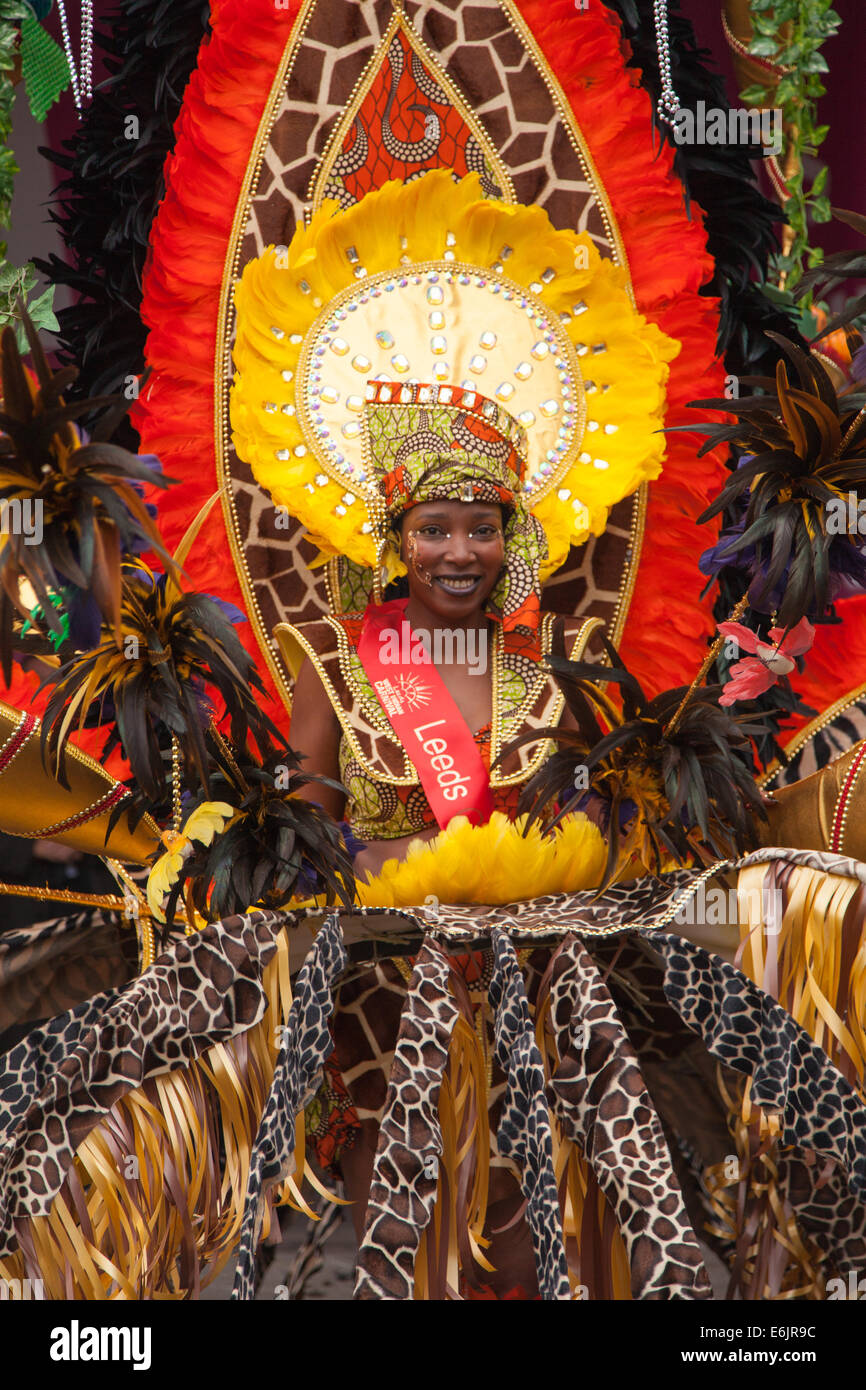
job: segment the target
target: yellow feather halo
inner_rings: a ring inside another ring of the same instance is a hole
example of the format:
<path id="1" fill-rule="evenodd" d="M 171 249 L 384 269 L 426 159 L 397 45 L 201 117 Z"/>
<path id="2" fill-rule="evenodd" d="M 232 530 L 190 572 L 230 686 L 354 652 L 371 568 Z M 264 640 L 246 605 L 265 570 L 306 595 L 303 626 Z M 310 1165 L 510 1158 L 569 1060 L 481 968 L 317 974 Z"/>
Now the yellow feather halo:
<path id="1" fill-rule="evenodd" d="M 637 312 L 628 296 L 626 272 L 600 256 L 588 235 L 556 230 L 541 208 L 487 202 L 476 174 L 455 183 L 448 170 L 434 170 L 406 185 L 393 181 L 344 212 L 328 202 L 296 233 L 289 247 L 270 247 L 247 265 L 235 293 L 238 323 L 231 411 L 235 448 L 273 499 L 301 521 L 326 557 L 337 553 L 368 567 L 376 563 L 371 513 L 377 496 L 365 452 L 363 417 L 366 382 L 371 378 L 460 384 L 499 401 L 525 425 L 530 449 L 524 500 L 546 530 L 550 556 L 543 578 L 562 564 L 570 546 L 604 530 L 610 508 L 661 471 L 667 365 L 680 346 Z"/>
<path id="2" fill-rule="evenodd" d="M 432 842 L 418 840 L 411 844 L 405 861 L 387 860 L 378 877 L 357 884 L 358 897 L 364 906 L 418 906 L 432 896 L 444 903 L 502 904 L 538 896 L 591 889 L 600 884 L 606 860 L 606 844 L 598 828 L 581 813 L 567 817 L 552 835 L 544 835 L 536 822 L 525 835 L 526 816 L 512 822 L 501 812 L 495 812 L 484 826 L 474 826 L 464 817 L 456 817 Z"/>

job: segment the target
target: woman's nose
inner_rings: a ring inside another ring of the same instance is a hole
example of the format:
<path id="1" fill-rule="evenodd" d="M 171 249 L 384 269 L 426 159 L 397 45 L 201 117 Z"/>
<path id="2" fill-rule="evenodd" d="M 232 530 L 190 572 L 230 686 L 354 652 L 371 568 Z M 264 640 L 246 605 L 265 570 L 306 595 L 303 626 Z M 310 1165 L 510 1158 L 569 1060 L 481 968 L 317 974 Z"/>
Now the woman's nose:
<path id="1" fill-rule="evenodd" d="M 445 558 L 456 563 L 465 563 L 474 559 L 474 549 L 472 539 L 469 535 L 453 531 L 446 547 Z"/>

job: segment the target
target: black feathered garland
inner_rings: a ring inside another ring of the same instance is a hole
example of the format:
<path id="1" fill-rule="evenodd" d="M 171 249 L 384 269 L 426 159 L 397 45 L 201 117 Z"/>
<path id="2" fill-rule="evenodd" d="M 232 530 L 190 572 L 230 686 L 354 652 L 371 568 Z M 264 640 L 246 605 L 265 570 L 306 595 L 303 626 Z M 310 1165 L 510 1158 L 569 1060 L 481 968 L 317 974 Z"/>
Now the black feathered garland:
<path id="1" fill-rule="evenodd" d="M 164 192 L 163 165 L 174 141 L 173 128 L 208 25 L 209 7 L 205 0 L 123 0 L 94 35 L 94 48 L 103 50 L 109 77 L 97 89 L 72 140 L 65 141 L 61 150 L 42 148 L 40 152 L 68 174 L 55 191 L 56 208 L 50 212 L 68 250 L 70 264 L 54 255 L 35 263 L 53 284 L 69 286 L 78 302 L 59 311 L 59 360 L 79 366 L 78 380 L 69 394 L 74 399 L 123 391 L 126 377 L 142 372 L 146 329 L 140 318 L 141 283 L 153 220 Z M 125 419 L 117 440 L 135 451 L 139 436 Z M 137 137 L 127 138 L 135 128 L 126 118 L 137 120 Z"/>
<path id="2" fill-rule="evenodd" d="M 656 124 L 656 137 L 668 142 L 674 151 L 674 167 L 684 186 L 686 201 L 695 200 L 705 214 L 708 248 L 716 264 L 716 273 L 702 293 L 721 299 L 718 349 L 730 374 L 773 374 L 780 353 L 775 343 L 764 335 L 767 330 L 777 332 L 805 347 L 794 318 L 768 301 L 759 287 L 766 278 L 770 254 L 779 248 L 775 226 L 785 220 L 777 204 L 763 196 L 755 180 L 755 158 L 741 145 L 679 145 L 668 126 Z M 711 108 L 730 109 L 723 78 L 710 67 L 711 54 L 698 46 L 692 23 L 680 13 L 679 0 L 668 0 L 672 82 L 684 109 L 694 109 L 699 98 Z M 636 67 L 655 110 L 661 90 L 652 0 L 603 0 L 619 17 L 634 54 L 630 66 Z"/>
<path id="3" fill-rule="evenodd" d="M 719 351 L 731 376 L 773 376 L 782 353 L 778 343 L 779 336 L 808 351 L 795 319 L 765 296 L 760 286 L 766 280 L 770 254 L 779 248 L 776 227 L 785 220 L 780 208 L 762 194 L 755 180 L 755 162 L 744 147 L 733 145 L 678 145 L 669 126 L 656 124 L 656 138 L 668 142 L 674 152 L 674 167 L 683 184 L 686 201 L 694 199 L 703 212 L 708 248 L 716 267 L 714 276 L 701 292 L 720 299 Z M 668 0 L 672 83 L 684 108 L 694 109 L 699 99 L 723 111 L 731 108 L 722 77 L 709 66 L 712 56 L 698 45 L 692 23 L 681 13 L 679 0 Z M 619 18 L 634 55 L 631 61 L 655 108 L 661 89 L 652 0 L 602 0 Z M 757 723 L 755 756 L 765 766 L 777 758 L 784 758 L 777 736 L 787 715 L 809 716 L 816 712 L 803 704 L 789 686 L 779 686 L 751 703 Z M 740 568 L 724 567 L 717 576 L 718 594 L 713 613 L 719 622 L 729 617 L 744 595 L 750 581 Z M 717 677 L 724 683 L 731 660 L 720 654 L 716 662 Z M 764 637 L 771 620 L 757 615 L 750 622 Z M 735 526 L 739 518 L 733 510 L 724 513 L 723 528 Z M 729 468 L 736 469 L 739 455 L 731 451 Z M 708 549 L 715 537 L 708 531 Z"/>

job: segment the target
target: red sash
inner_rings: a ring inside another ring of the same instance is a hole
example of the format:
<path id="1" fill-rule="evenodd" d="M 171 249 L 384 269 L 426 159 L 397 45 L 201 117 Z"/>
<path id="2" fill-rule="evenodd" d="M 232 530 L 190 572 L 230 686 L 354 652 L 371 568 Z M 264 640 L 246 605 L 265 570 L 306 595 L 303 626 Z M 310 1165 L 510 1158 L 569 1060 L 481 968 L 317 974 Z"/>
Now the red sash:
<path id="1" fill-rule="evenodd" d="M 474 825 L 488 822 L 494 808 L 488 773 L 468 726 L 419 637 L 399 641 L 410 633 L 405 615 L 406 599 L 367 608 L 357 652 L 389 721 L 417 771 L 435 819 L 443 829 L 456 815 L 465 815 Z M 387 640 L 389 650 L 388 661 L 383 660 L 383 646 Z"/>

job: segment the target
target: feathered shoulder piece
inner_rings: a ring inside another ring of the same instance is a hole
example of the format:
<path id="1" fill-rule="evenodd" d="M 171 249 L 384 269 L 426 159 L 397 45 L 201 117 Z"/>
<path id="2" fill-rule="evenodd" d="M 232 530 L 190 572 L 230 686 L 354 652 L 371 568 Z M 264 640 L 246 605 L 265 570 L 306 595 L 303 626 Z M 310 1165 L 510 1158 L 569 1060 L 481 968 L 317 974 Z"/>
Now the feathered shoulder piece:
<path id="1" fill-rule="evenodd" d="M 859 553 L 863 538 L 839 522 L 852 502 L 866 496 L 866 412 L 861 394 L 840 398 L 820 361 L 780 335 L 771 334 L 793 365 L 797 384 L 792 383 L 784 359 L 778 362 L 775 378 L 747 377 L 740 382 L 757 388 L 756 394 L 744 398 L 695 401 L 692 405 L 726 411 L 735 418 L 732 424 L 703 423 L 686 427 L 706 435 L 699 457 L 720 443 L 734 444 L 741 456 L 739 465 L 729 476 L 720 494 L 698 520 L 703 523 L 721 512 L 738 519 L 723 533 L 715 554 L 730 564 L 745 564 L 752 576 L 748 596 L 750 606 L 762 612 L 777 612 L 779 626 L 789 630 L 803 618 L 820 619 L 833 599 L 841 575 L 866 581 L 866 568 Z"/>
<path id="2" fill-rule="evenodd" d="M 649 699 L 634 676 L 624 667 L 614 646 L 604 640 L 611 667 L 566 659 L 562 653 L 550 657 L 550 665 L 563 691 L 570 716 L 562 726 L 545 731 L 558 747 L 527 785 L 520 807 L 534 820 L 553 811 L 553 824 L 572 811 L 584 811 L 598 821 L 609 841 L 603 888 L 637 864 L 654 873 L 680 864 L 726 857 L 757 844 L 756 816 L 763 815 L 763 799 L 753 777 L 750 737 L 761 731 L 718 706 L 719 686 L 671 689 Z M 619 708 L 601 686 L 614 683 L 622 694 Z"/>

